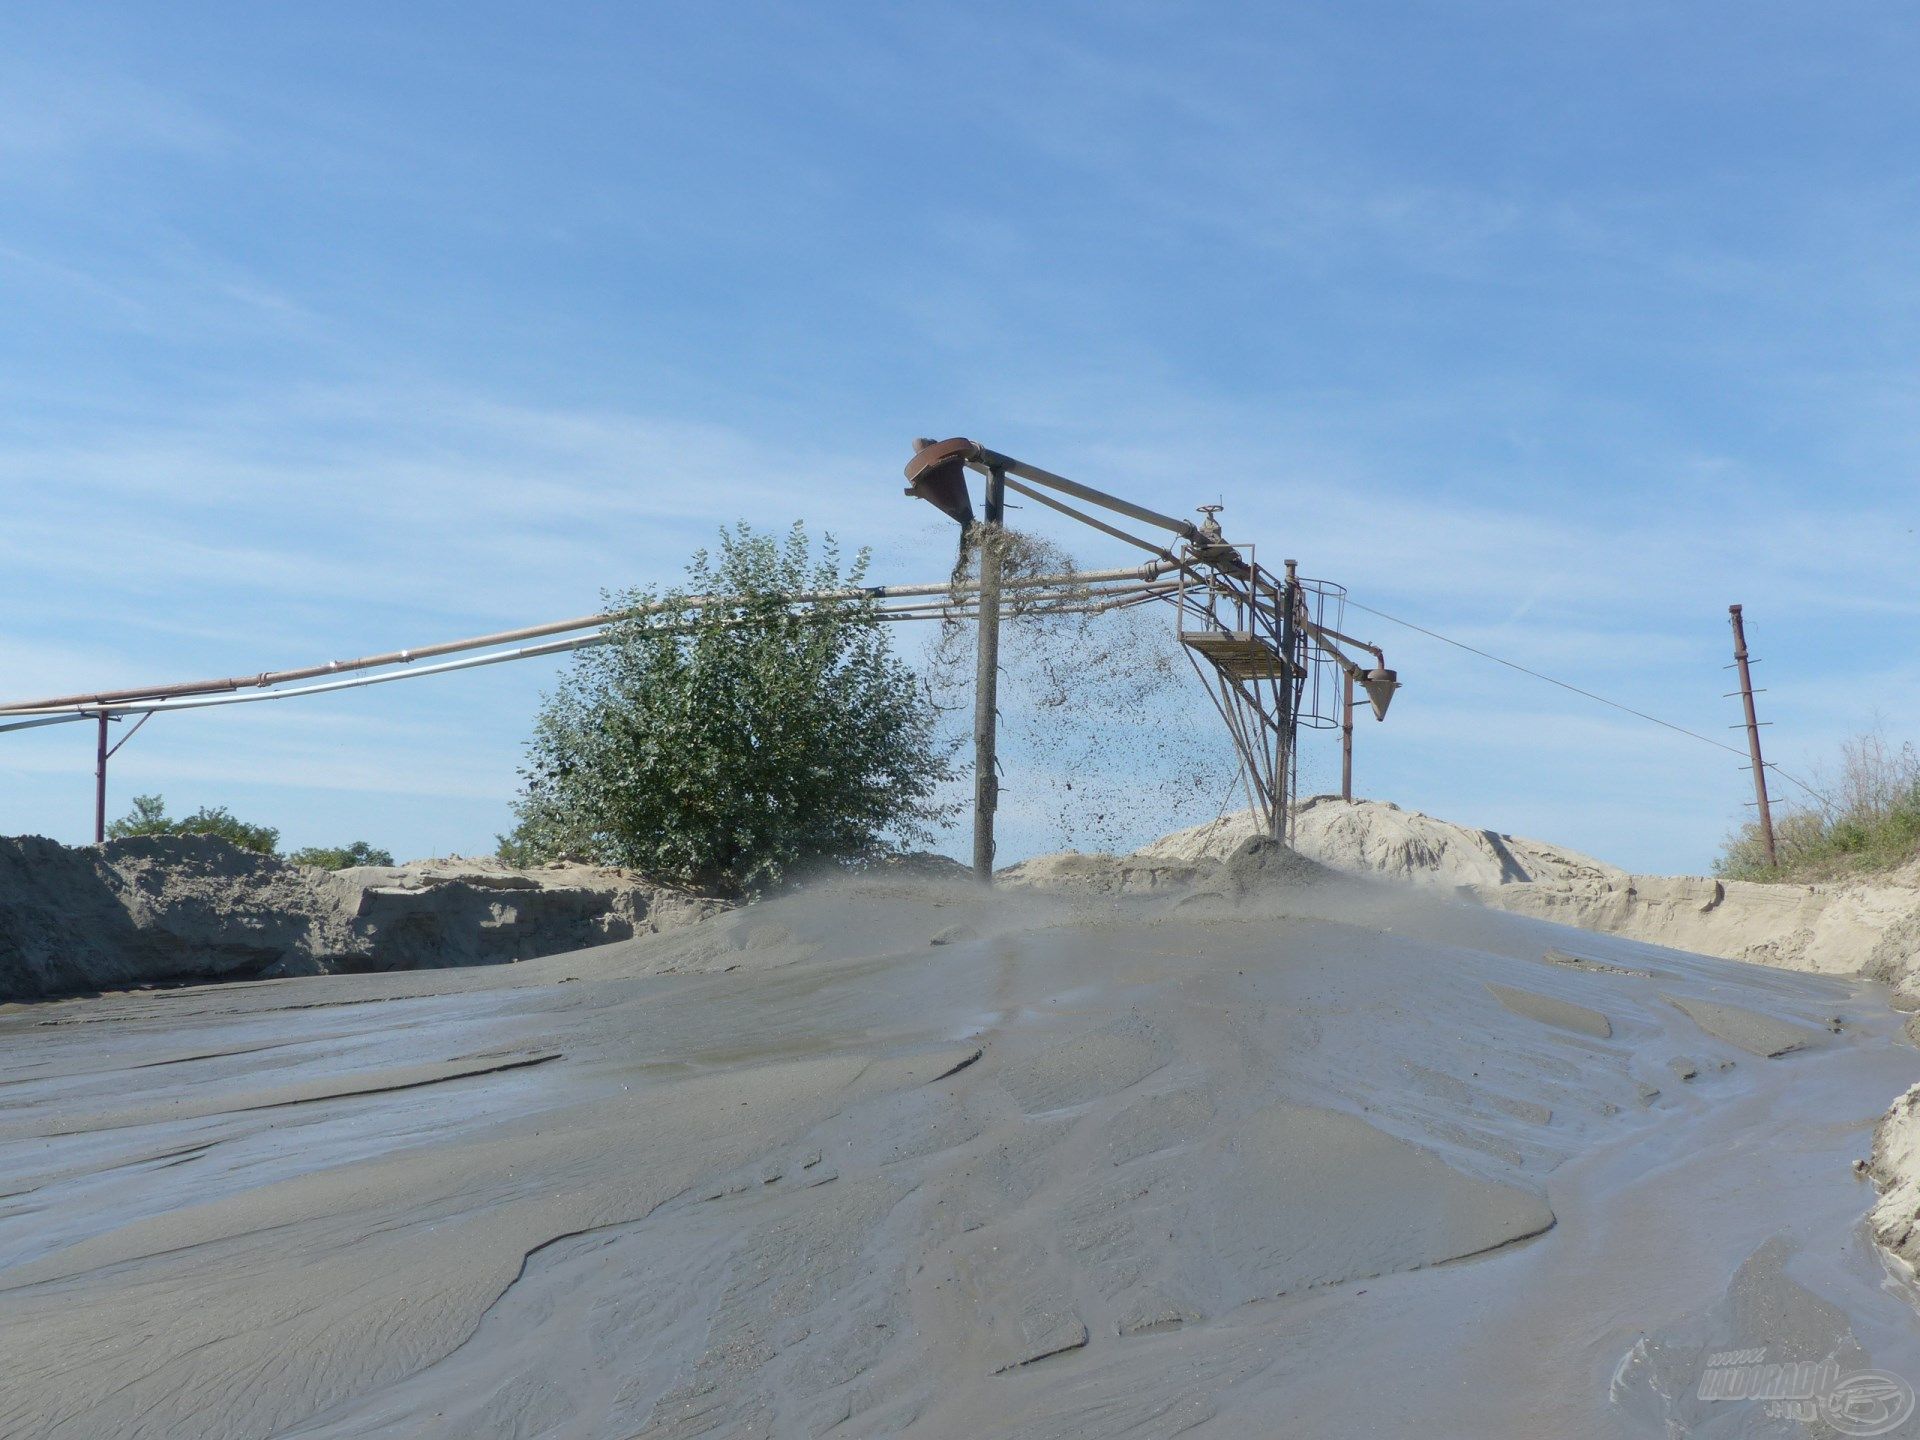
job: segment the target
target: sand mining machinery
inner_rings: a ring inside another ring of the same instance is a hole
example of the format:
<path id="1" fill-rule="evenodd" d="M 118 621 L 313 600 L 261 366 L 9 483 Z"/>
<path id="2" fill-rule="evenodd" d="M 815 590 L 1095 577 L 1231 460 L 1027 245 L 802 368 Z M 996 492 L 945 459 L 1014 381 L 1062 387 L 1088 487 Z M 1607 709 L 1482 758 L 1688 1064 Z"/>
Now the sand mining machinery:
<path id="1" fill-rule="evenodd" d="M 1350 789 L 1353 704 L 1357 687 L 1377 719 L 1383 719 L 1399 682 L 1380 648 L 1343 632 L 1345 589 L 1331 582 L 1302 578 L 1290 558 L 1278 574 L 1258 563 L 1254 545 L 1229 541 L 1221 531 L 1218 505 L 1199 506 L 1197 522 L 1171 516 L 999 453 L 966 438 L 918 440 L 905 470 L 908 494 L 928 501 L 963 527 L 963 555 L 970 542 L 979 556 L 979 575 L 970 590 L 979 622 L 975 701 L 975 872 L 991 876 L 997 783 L 994 759 L 999 614 L 1002 585 L 995 535 L 1004 525 L 1005 494 L 1009 491 L 1148 553 L 1151 558 L 1135 570 L 1025 581 L 1081 586 L 1092 603 L 1106 608 L 1165 602 L 1176 611 L 1175 633 L 1232 738 L 1250 806 L 1271 836 L 1286 841 L 1298 774 L 1300 730 L 1342 727 L 1344 784 Z M 970 470 L 984 481 L 983 509 L 977 517 L 966 478 Z M 1145 537 L 1094 511 L 1171 535 L 1167 542 Z"/>
<path id="2" fill-rule="evenodd" d="M 965 440 L 917 441 L 906 471 L 908 494 L 927 500 L 961 525 L 961 558 L 977 553 L 980 573 L 936 582 L 826 589 L 782 596 L 796 610 L 857 603 L 877 622 L 978 620 L 974 737 L 975 771 L 973 862 L 980 879 L 991 880 L 998 791 L 995 758 L 1000 621 L 1004 596 L 1014 594 L 1023 605 L 1086 613 L 1165 603 L 1176 611 L 1175 633 L 1232 737 L 1248 802 L 1270 834 L 1285 840 L 1297 777 L 1300 730 L 1343 727 L 1349 794 L 1352 722 L 1356 689 L 1382 719 L 1398 683 L 1379 648 L 1342 632 L 1344 589 L 1300 576 L 1292 559 L 1277 574 L 1258 562 L 1253 545 L 1229 541 L 1220 529 L 1217 506 L 1201 506 L 1198 521 L 1177 519 Z M 309 696 L 566 653 L 611 642 L 621 626 L 639 623 L 673 627 L 747 624 L 738 595 L 674 595 L 655 603 L 368 655 L 193 681 L 104 689 L 0 704 L 0 732 L 88 721 L 96 727 L 94 834 L 105 838 L 108 760 L 153 716 L 211 707 Z M 1071 573 L 1002 575 L 1004 508 L 1008 490 L 1148 554 L 1139 566 Z M 969 471 L 984 479 L 982 510 L 976 516 L 968 486 Z M 1145 538 L 1127 526 L 1162 532 L 1166 540 Z"/>

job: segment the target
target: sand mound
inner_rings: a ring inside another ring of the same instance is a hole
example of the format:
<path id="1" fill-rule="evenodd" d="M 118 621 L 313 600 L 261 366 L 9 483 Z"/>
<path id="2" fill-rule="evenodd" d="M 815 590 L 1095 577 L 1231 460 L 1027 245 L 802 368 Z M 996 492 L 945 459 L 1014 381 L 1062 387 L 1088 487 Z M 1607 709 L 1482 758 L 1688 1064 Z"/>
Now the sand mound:
<path id="1" fill-rule="evenodd" d="M 478 964 L 531 958 L 689 923 L 718 905 L 623 872 L 571 864 L 519 871 L 490 860 L 436 860 L 327 873 L 246 851 L 214 836 L 114 840 L 101 847 L 69 848 L 39 837 L 0 838 L 0 1002 L 36 999 L 55 994 L 159 982 Z"/>
<path id="2" fill-rule="evenodd" d="M 1000 884 L 1066 894 L 1095 896 L 1132 895 L 1183 890 L 1214 871 L 1217 862 L 1210 858 L 1188 860 L 1127 857 L 1069 851 L 1035 857 L 1006 866 L 995 872 Z"/>
<path id="3" fill-rule="evenodd" d="M 0 1015 L 0 1079 L 11 1104 L 0 1138 L 0 1331 L 9 1338 L 0 1432 L 21 1437 L 488 1435 L 1154 1436 L 1271 1433 L 1276 1414 L 1303 1433 L 1608 1434 L 1611 1374 L 1646 1334 L 1753 1280 L 1745 1259 L 1791 1225 L 1799 1277 L 1819 1285 L 1873 1364 L 1920 1375 L 1910 1314 L 1855 1263 L 1861 1192 L 1848 1170 L 1878 1099 L 1920 1078 L 1920 1059 L 1840 983 L 1671 954 L 1346 878 L 1256 844 L 1200 906 L 1173 890 L 1085 899 L 902 876 L 839 881 L 666 932 L 508 966 L 337 976 L 85 998 Z M 1770 1060 L 1701 1028 L 1669 999 L 1731 1006 L 1817 1042 Z M 1769 1311 L 1742 1291 L 1717 1346 L 1764 1345 Z M 1703 1062 L 1693 1084 L 1673 1085 L 1667 1063 L 1685 1049 Z"/>
<path id="4" fill-rule="evenodd" d="M 1631 874 L 1563 847 L 1454 824 L 1378 801 L 1345 802 L 1325 796 L 1304 801 L 1296 812 L 1294 845 L 1300 854 L 1347 873 L 1445 887 L 1484 904 L 1568 925 L 1689 951 L 1820 973 L 1862 974 L 1894 984 L 1907 1002 L 1920 1006 L 1920 867 L 1866 880 L 1787 885 Z M 1251 815 L 1241 813 L 1170 835 L 1127 857 L 1050 857 L 1019 867 L 1013 879 L 1063 889 L 1053 871 L 1058 859 L 1072 858 L 1079 888 L 1097 889 L 1096 872 L 1129 874 L 1185 865 L 1197 871 L 1223 858 L 1255 831 Z"/>
<path id="5" fill-rule="evenodd" d="M 1292 844 L 1301 854 L 1338 870 L 1435 885 L 1493 885 L 1539 881 L 1607 880 L 1624 874 L 1594 859 L 1560 847 L 1486 830 L 1473 830 L 1379 801 L 1343 802 L 1329 795 L 1303 800 L 1295 811 Z M 1257 829 L 1252 815 L 1243 812 L 1169 835 L 1134 853 L 1131 860 L 1193 863 L 1224 859 Z"/>
<path id="6" fill-rule="evenodd" d="M 1628 880 L 1626 873 L 1563 847 L 1486 830 L 1474 830 L 1379 801 L 1344 802 L 1328 795 L 1302 801 L 1296 811 L 1291 847 L 1299 856 L 1343 873 L 1460 889 L 1534 883 L 1605 886 Z M 1265 838 L 1251 812 L 1240 812 L 1166 836 L 1126 856 L 1067 852 L 1028 859 L 998 872 L 1009 883 L 1059 892 L 1130 894 L 1178 888 L 1200 882 L 1247 843 Z"/>

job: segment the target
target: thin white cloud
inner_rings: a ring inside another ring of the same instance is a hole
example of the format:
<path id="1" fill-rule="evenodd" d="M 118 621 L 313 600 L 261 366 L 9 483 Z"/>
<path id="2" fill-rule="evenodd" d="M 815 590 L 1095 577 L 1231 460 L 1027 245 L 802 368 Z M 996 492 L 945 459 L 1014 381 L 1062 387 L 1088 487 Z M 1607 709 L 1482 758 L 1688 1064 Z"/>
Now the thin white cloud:
<path id="1" fill-rule="evenodd" d="M 102 155 L 157 151 L 204 158 L 225 154 L 234 146 L 231 134 L 208 114 L 179 95 L 106 70 L 68 66 L 54 69 L 35 66 L 18 54 L 10 63 L 0 63 L 0 166 L 57 164 L 65 169 Z"/>

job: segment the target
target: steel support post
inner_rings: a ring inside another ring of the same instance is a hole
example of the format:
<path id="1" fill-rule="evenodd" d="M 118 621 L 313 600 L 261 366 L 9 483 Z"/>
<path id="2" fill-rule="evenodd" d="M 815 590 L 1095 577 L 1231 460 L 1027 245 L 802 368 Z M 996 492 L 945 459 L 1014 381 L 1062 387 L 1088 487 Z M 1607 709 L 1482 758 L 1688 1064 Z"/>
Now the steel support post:
<path id="1" fill-rule="evenodd" d="M 1002 472 L 996 467 L 988 473 L 984 516 L 976 532 L 980 563 L 978 602 L 978 639 L 974 725 L 975 797 L 973 869 L 976 880 L 991 885 L 994 865 L 994 817 L 997 806 L 996 738 L 999 629 L 1001 599 L 1004 482 Z"/>
<path id="2" fill-rule="evenodd" d="M 1276 752 L 1274 809 L 1271 824 L 1271 835 L 1284 843 L 1289 838 L 1293 755 L 1295 736 L 1296 685 L 1293 670 L 1297 645 L 1296 611 L 1299 600 L 1296 560 L 1288 559 L 1284 561 L 1286 579 L 1282 590 L 1282 652 L 1286 663 L 1278 687 L 1278 724 L 1275 745 Z"/>
<path id="3" fill-rule="evenodd" d="M 103 843 L 106 837 L 106 815 L 107 769 L 109 753 L 108 738 L 109 716 L 103 711 L 98 716 L 94 841 L 95 845 Z"/>

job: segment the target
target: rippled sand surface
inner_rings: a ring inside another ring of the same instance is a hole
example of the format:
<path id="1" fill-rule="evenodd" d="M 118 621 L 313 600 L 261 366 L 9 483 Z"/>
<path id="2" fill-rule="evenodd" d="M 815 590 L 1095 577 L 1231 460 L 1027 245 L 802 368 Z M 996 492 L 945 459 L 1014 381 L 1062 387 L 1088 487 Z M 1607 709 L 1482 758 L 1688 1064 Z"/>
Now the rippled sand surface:
<path id="1" fill-rule="evenodd" d="M 657 936 L 511 966 L 205 987 L 12 1008 L 0 1018 L 0 1432 L 12 1436 L 1104 1436 L 1780 1434 L 1751 1402 L 1699 1396 L 1709 1356 L 1748 1346 L 1920 1378 L 1920 1322 L 1860 1223 L 1873 1191 L 1851 1173 L 1881 1112 L 1920 1072 L 1880 994 L 1869 987 L 1696 957 L 1332 878 L 1256 895 L 1088 902 L 885 880 L 837 883 Z"/>

